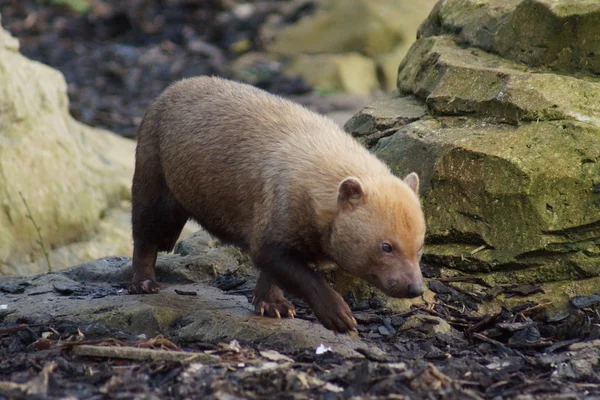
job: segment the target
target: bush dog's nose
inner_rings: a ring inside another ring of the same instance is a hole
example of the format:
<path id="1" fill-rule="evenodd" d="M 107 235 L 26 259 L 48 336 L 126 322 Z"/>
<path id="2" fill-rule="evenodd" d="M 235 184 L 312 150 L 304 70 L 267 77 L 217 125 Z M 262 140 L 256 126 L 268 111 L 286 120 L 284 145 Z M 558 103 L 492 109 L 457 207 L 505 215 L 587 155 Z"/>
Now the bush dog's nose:
<path id="1" fill-rule="evenodd" d="M 423 282 L 420 282 L 416 283 L 412 283 L 408 285 L 407 296 L 410 298 L 414 298 L 420 296 L 424 293 L 424 289 Z"/>

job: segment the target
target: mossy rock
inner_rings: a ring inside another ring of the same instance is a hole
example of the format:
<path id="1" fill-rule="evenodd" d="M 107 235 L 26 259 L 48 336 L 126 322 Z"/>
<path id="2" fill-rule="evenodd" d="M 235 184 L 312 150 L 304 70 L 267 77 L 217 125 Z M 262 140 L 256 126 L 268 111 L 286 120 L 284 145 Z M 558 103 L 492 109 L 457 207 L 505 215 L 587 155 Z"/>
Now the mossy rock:
<path id="1" fill-rule="evenodd" d="M 448 34 L 456 35 L 458 41 L 499 55 L 507 59 L 537 67 L 545 67 L 564 72 L 574 72 L 581 71 L 600 74 L 600 2 L 592 0 L 446 0 L 438 3 L 428 18 L 421 26 L 419 32 L 420 37 Z"/>
<path id="2" fill-rule="evenodd" d="M 544 281 L 600 275 L 600 194 L 594 193 L 593 186 L 600 178 L 600 128 L 579 122 L 540 122 L 515 127 L 508 125 L 491 125 L 483 121 L 456 122 L 455 126 L 446 126 L 438 121 L 413 122 L 379 144 L 374 151 L 400 175 L 413 168 L 423 177 L 423 202 L 428 225 L 427 256 L 431 260 L 468 272 L 487 272 L 508 269 L 537 267 L 538 275 L 534 280 Z"/>
<path id="3" fill-rule="evenodd" d="M 379 87 L 376 65 L 374 61 L 358 53 L 348 53 L 344 54 L 331 54 L 299 55 L 286 67 L 285 72 L 293 76 L 301 75 L 310 85 L 326 91 L 337 91 L 355 94 L 368 95 Z"/>
<path id="4" fill-rule="evenodd" d="M 413 94 L 425 101 L 432 113 L 439 115 L 474 115 L 498 122 L 516 124 L 522 121 L 557 120 L 571 120 L 590 121 L 600 124 L 600 80 L 591 78 L 585 79 L 549 73 L 533 73 L 523 66 L 477 49 L 459 47 L 452 36 L 440 36 L 421 39 L 415 43 L 399 67 L 398 88 L 401 92 Z"/>
<path id="5" fill-rule="evenodd" d="M 389 136 L 396 130 L 405 125 L 427 115 L 427 107 L 415 98 L 409 96 L 405 97 L 400 97 L 395 93 L 378 100 L 366 106 L 357 114 L 345 123 L 344 129 L 360 141 L 368 146 L 375 144 L 382 137 Z"/>
<path id="6" fill-rule="evenodd" d="M 600 79 L 579 73 L 559 74 L 552 71 L 557 66 L 552 56 L 563 45 L 579 50 L 578 57 L 562 71 L 593 70 L 592 54 L 580 52 L 588 44 L 581 38 L 588 37 L 592 44 L 600 39 L 595 27 L 587 23 L 599 13 L 600 3 L 538 0 L 448 0 L 439 2 L 420 29 L 420 36 L 398 68 L 398 96 L 366 107 L 345 125 L 346 130 L 362 140 L 400 176 L 414 170 L 421 175 L 421 195 L 428 226 L 425 260 L 444 269 L 477 275 L 491 284 L 555 282 L 600 277 L 600 194 L 595 190 L 600 180 Z M 406 109 L 407 100 L 425 106 L 426 111 L 414 121 Z M 539 46 L 549 52 L 544 59 L 537 50 L 526 51 L 526 46 Z M 583 36 L 564 34 L 569 27 Z M 563 37 L 562 45 L 547 42 Z M 568 24 L 576 20 L 583 23 L 575 27 Z"/>
<path id="7" fill-rule="evenodd" d="M 69 115 L 66 83 L 61 73 L 47 66 L 27 59 L 18 52 L 18 43 L 2 30 L 0 34 L 0 145 L 0 274 L 29 274 L 46 270 L 47 265 L 30 263 L 43 255 L 34 223 L 39 227 L 45 249 L 49 250 L 74 242 L 86 241 L 95 234 L 99 223 L 111 208 L 119 206 L 122 200 L 128 200 L 134 160 L 134 142 L 105 131 L 92 129 L 76 121 Z"/>
<path id="8" fill-rule="evenodd" d="M 267 50 L 274 53 L 292 56 L 302 53 L 311 54 L 330 54 L 356 52 L 369 57 L 376 57 L 393 51 L 395 47 L 402 43 L 409 44 L 415 39 L 418 24 L 427 14 L 435 2 L 434 0 L 423 0 L 418 2 L 403 0 L 319 0 L 316 11 L 293 24 L 280 26 L 268 22 L 262 28 L 262 37 L 267 43 Z"/>

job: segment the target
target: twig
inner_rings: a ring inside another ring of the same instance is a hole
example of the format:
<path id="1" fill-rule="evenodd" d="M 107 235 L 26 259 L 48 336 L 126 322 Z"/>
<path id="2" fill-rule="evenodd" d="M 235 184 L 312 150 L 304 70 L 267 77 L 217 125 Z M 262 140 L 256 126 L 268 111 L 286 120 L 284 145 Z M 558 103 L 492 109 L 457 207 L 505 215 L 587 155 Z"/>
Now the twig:
<path id="1" fill-rule="evenodd" d="M 488 325 L 494 322 L 501 314 L 499 311 L 498 313 L 494 314 L 489 314 L 485 316 L 482 320 L 477 323 L 473 325 L 467 330 L 467 334 L 471 334 L 474 332 L 478 332 L 482 330 Z"/>
<path id="2" fill-rule="evenodd" d="M 508 343 L 508 347 L 515 349 L 534 349 L 551 346 L 554 343 L 551 341 L 547 341 L 539 340 L 541 341 L 530 343 Z"/>
<path id="3" fill-rule="evenodd" d="M 48 266 L 48 272 L 52 272 L 52 266 L 50 261 L 49 254 L 45 247 L 43 238 L 42 236 L 40 227 L 37 224 L 34 219 L 29 206 L 23 194 L 19 190 L 19 194 L 26 208 L 28 214 L 25 216 L 30 219 L 36 231 L 38 236 L 38 240 L 37 242 L 40 246 L 43 252 L 47 262 Z"/>
<path id="4" fill-rule="evenodd" d="M 547 306 L 553 304 L 550 302 L 546 302 L 548 303 L 542 303 L 525 309 L 519 312 L 522 314 L 528 313 L 534 311 L 542 310 L 546 308 L 547 308 Z"/>
<path id="5" fill-rule="evenodd" d="M 10 334 L 13 333 L 18 332 L 32 326 L 32 325 L 21 324 L 16 326 L 5 328 L 0 328 L 0 337 L 6 334 Z"/>
<path id="6" fill-rule="evenodd" d="M 474 255 L 479 252 L 485 250 L 487 247 L 487 245 L 481 245 L 481 246 L 475 249 L 470 252 L 470 255 Z"/>
<path id="7" fill-rule="evenodd" d="M 181 351 L 161 350 L 140 348 L 126 347 L 98 346 L 88 345 L 73 346 L 72 352 L 77 355 L 107 358 L 113 358 L 137 360 L 185 361 L 183 362 L 198 361 L 207 362 L 216 361 L 214 356 L 201 353 L 193 353 Z"/>
<path id="8" fill-rule="evenodd" d="M 482 334 L 478 333 L 473 333 L 473 337 L 485 342 L 501 347 L 506 347 L 506 345 L 501 342 L 497 341 L 486 336 Z"/>

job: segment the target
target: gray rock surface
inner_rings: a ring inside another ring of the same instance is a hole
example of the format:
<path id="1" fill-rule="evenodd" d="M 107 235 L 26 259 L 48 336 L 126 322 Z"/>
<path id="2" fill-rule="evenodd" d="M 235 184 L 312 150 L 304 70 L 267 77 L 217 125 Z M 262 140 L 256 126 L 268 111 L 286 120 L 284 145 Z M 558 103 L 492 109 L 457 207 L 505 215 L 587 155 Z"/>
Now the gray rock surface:
<path id="1" fill-rule="evenodd" d="M 158 295 L 128 295 L 126 287 L 131 277 L 130 259 L 126 257 L 111 257 L 97 260 L 60 271 L 28 277 L 0 277 L 0 304 L 6 307 L 2 311 L 5 323 L 19 320 L 34 323 L 67 320 L 81 325 L 99 322 L 111 327 L 149 336 L 158 334 L 173 335 L 187 341 L 226 341 L 234 339 L 239 341 L 261 343 L 288 351 L 313 349 L 322 344 L 345 356 L 360 356 L 356 348 L 376 349 L 354 336 L 335 335 L 317 322 L 298 319 L 273 319 L 256 315 L 246 296 L 227 294 L 210 284 L 217 274 L 232 272 L 255 280 L 254 272 L 246 267 L 238 251 L 228 247 L 219 247 L 202 231 L 178 245 L 177 252 L 187 255 L 175 254 L 158 257 L 157 276 L 164 288 Z M 194 296 L 176 294 L 176 290 L 195 292 Z"/>

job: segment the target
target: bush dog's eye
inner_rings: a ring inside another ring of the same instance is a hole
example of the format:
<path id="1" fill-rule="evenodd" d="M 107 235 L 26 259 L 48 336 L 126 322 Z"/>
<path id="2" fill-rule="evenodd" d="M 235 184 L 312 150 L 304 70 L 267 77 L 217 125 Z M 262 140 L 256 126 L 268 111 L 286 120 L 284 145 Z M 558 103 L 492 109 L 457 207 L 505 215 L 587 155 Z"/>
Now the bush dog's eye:
<path id="1" fill-rule="evenodd" d="M 387 253 L 391 253 L 392 252 L 392 248 L 391 244 L 387 243 L 388 242 L 383 242 L 381 246 L 383 251 Z"/>

